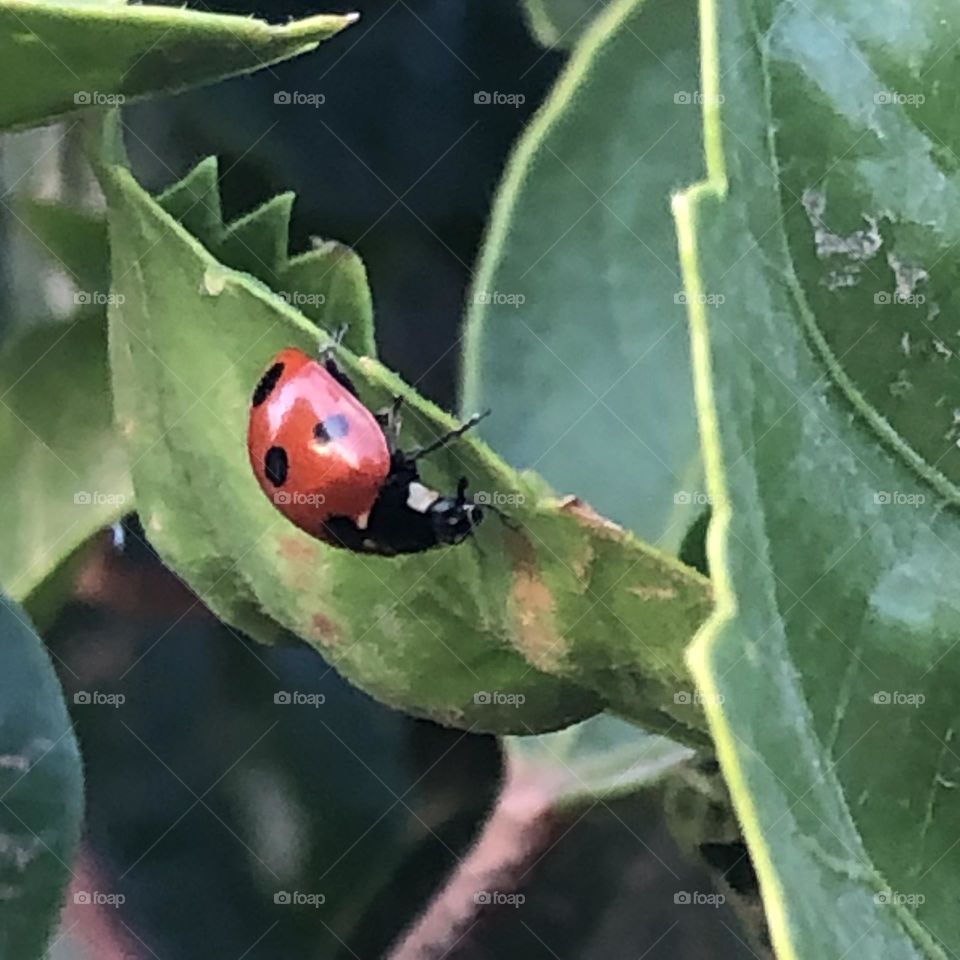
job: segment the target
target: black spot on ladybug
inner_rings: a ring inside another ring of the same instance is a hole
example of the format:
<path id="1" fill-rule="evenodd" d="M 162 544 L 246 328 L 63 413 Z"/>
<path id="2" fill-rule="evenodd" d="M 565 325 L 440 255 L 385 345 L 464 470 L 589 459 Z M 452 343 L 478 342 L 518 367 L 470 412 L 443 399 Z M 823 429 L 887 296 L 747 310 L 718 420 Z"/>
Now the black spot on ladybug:
<path id="1" fill-rule="evenodd" d="M 275 387 L 284 370 L 284 363 L 276 363 L 266 371 L 260 380 L 255 389 L 252 400 L 252 405 L 256 407 L 262 404 L 268 397 Z"/>
<path id="2" fill-rule="evenodd" d="M 349 423 L 345 415 L 341 414 L 336 414 L 316 424 L 314 431 L 314 436 L 317 441 L 321 443 L 325 443 L 331 440 L 339 439 L 345 436 L 349 433 Z"/>
<path id="3" fill-rule="evenodd" d="M 264 459 L 264 468 L 267 479 L 276 487 L 282 486 L 287 477 L 288 469 L 288 458 L 284 447 L 273 446 L 267 452 Z"/>

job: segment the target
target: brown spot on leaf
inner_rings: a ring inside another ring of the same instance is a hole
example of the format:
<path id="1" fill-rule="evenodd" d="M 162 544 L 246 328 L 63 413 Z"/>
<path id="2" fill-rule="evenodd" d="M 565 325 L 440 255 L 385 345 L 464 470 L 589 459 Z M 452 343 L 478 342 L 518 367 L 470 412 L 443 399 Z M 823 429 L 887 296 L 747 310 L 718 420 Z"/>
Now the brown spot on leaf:
<path id="1" fill-rule="evenodd" d="M 574 517 L 584 525 L 613 532 L 621 533 L 623 528 L 597 512 L 591 505 L 574 495 L 569 495 L 558 502 L 559 511 Z"/>
<path id="2" fill-rule="evenodd" d="M 293 536 L 285 536 L 280 539 L 280 550 L 285 559 L 292 561 L 310 562 L 317 560 L 317 548 L 307 540 Z"/>
<path id="3" fill-rule="evenodd" d="M 324 614 L 317 613 L 312 616 L 312 624 L 316 638 L 320 641 L 326 644 L 331 645 L 339 643 L 341 639 L 341 630 L 337 624 Z"/>
<path id="4" fill-rule="evenodd" d="M 316 591 L 317 571 L 324 561 L 319 547 L 308 539 L 291 535 L 281 536 L 279 543 L 279 550 L 282 562 L 281 576 L 286 584 L 292 589 L 299 592 L 311 590 Z"/>
<path id="5" fill-rule="evenodd" d="M 515 565 L 510 596 L 510 607 L 514 620 L 515 643 L 529 662 L 545 672 L 554 672 L 565 658 L 566 644 L 556 625 L 554 598 L 549 588 L 542 579 L 531 557 L 522 559 Z"/>

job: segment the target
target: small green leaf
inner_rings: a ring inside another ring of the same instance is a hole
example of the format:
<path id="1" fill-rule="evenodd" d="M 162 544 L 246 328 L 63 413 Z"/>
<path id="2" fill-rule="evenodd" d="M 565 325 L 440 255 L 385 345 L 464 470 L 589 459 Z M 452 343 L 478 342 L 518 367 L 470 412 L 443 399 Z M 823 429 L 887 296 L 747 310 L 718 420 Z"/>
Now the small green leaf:
<path id="1" fill-rule="evenodd" d="M 83 315 L 72 321 L 34 327 L 0 351 L 0 486 L 9 493 L 0 501 L 0 525 L 5 533 L 0 555 L 0 584 L 7 594 L 22 601 L 85 540 L 132 508 L 132 490 L 124 452 L 113 426 L 107 358 L 106 325 L 102 314 Z"/>
<path id="2" fill-rule="evenodd" d="M 288 239 L 290 219 L 294 198 L 292 191 L 272 198 L 255 210 L 228 225 L 221 235 L 217 249 L 221 260 L 232 265 L 234 269 L 241 270 L 258 277 L 272 289 L 276 289 L 276 275 L 288 258 Z"/>
<path id="3" fill-rule="evenodd" d="M 649 734 L 631 723 L 606 714 L 601 714 L 561 731 L 537 736 L 504 738 L 508 761 L 516 771 L 529 773 L 542 788 L 550 791 L 558 808 L 588 804 L 596 800 L 613 798 L 652 784 L 677 766 L 694 757 L 693 751 L 666 738 Z"/>
<path id="4" fill-rule="evenodd" d="M 218 179 L 219 175 L 217 158 L 212 156 L 204 159 L 183 178 L 170 186 L 156 198 L 156 202 L 174 218 L 182 223 L 187 230 L 209 248 L 215 247 L 223 230 L 223 220 Z M 106 130 L 107 138 L 121 138 L 121 132 L 114 121 Z M 113 153 L 122 148 L 122 139 L 118 145 L 113 147 Z"/>
<path id="5" fill-rule="evenodd" d="M 607 7 L 581 41 L 551 95 L 518 144 L 499 194 L 471 296 L 466 337 L 463 408 L 514 412 L 485 422 L 481 431 L 514 465 L 539 471 L 554 485 L 577 491 L 601 511 L 647 539 L 676 552 L 687 528 L 701 510 L 699 444 L 693 403 L 685 309 L 669 195 L 701 173 L 699 116 L 696 106 L 682 101 L 697 86 L 696 21 L 693 2 L 622 0 Z M 614 123 L 609 104 L 619 104 Z"/>
<path id="6" fill-rule="evenodd" d="M 276 27 L 252 18 L 201 12 L 175 7 L 124 5 L 113 3 L 55 3 L 36 0 L 6 0 L 0 7 L 0 87 L 6 91 L 0 107 L 0 129 L 38 125 L 83 107 L 115 105 L 162 92 L 178 91 L 242 73 L 246 73 L 315 49 L 318 44 L 354 21 L 354 15 L 320 15 Z"/>
<path id="7" fill-rule="evenodd" d="M 689 652 L 724 772 L 756 867 L 776 955 L 783 960 L 829 956 L 946 959 L 960 949 L 955 799 L 960 776 L 960 754 L 955 747 L 960 625 L 960 527 L 923 470 L 857 394 L 820 334 L 843 323 L 862 331 L 862 315 L 828 315 L 846 296 L 815 295 L 816 317 L 797 270 L 810 268 L 815 230 L 789 237 L 790 212 L 804 200 L 787 188 L 798 143 L 829 144 L 838 169 L 811 186 L 829 198 L 826 209 L 874 211 L 874 201 L 898 212 L 896 236 L 921 236 L 929 224 L 908 221 L 903 204 L 920 203 L 931 223 L 952 209 L 952 173 L 917 161 L 910 130 L 887 151 L 891 129 L 876 98 L 907 77 L 925 76 L 950 49 L 960 23 L 955 10 L 914 6 L 907 31 L 894 3 L 757 4 L 739 1 L 702 7 L 703 107 L 708 179 L 675 200 L 682 263 L 689 300 L 697 400 L 713 519 L 705 542 L 719 607 Z M 843 154 L 851 127 L 863 131 L 862 155 Z M 952 100 L 934 116 L 954 133 L 959 129 Z M 882 195 L 871 197 L 861 188 L 886 170 Z M 838 235 L 851 227 L 832 220 L 827 228 Z M 877 75 L 873 94 L 864 71 Z M 865 264 L 858 280 L 871 287 Z"/>
<path id="8" fill-rule="evenodd" d="M 315 241 L 314 249 L 293 257 L 288 255 L 290 218 L 294 197 L 292 193 L 281 194 L 227 225 L 223 224 L 218 180 L 218 165 L 215 157 L 209 157 L 161 194 L 156 200 L 171 216 L 178 220 L 217 258 L 234 269 L 249 273 L 330 334 L 345 329 L 343 344 L 361 356 L 376 356 L 372 303 L 363 263 L 353 250 L 335 241 Z M 119 132 L 113 129 L 108 135 L 119 136 Z"/>
<path id="9" fill-rule="evenodd" d="M 697 706 L 676 697 L 683 647 L 710 607 L 709 585 L 699 575 L 635 540 L 576 501 L 547 498 L 533 482 L 514 473 L 481 443 L 467 440 L 437 455 L 424 471 L 427 482 L 448 490 L 465 474 L 479 494 L 508 498 L 516 532 L 491 514 L 474 542 L 427 554 L 383 559 L 330 548 L 296 530 L 264 497 L 249 466 L 246 444 L 249 399 L 263 370 L 278 350 L 291 345 L 316 352 L 328 338 L 261 283 L 219 262 L 141 189 L 125 169 L 113 165 L 101 171 L 108 200 L 115 295 L 110 315 L 114 393 L 121 432 L 130 441 L 139 506 L 149 537 L 160 553 L 220 616 L 264 641 L 291 631 L 322 650 L 347 677 L 388 703 L 453 724 L 503 732 L 552 729 L 586 717 L 607 701 L 649 726 L 699 738 Z M 369 357 L 358 358 L 344 349 L 339 357 L 373 410 L 403 395 L 408 445 L 426 442 L 454 423 Z"/>
<path id="10" fill-rule="evenodd" d="M 20 607 L 0 595 L 0 890 L 0 957 L 29 959 L 45 955 L 44 949 L 57 920 L 74 853 L 80 834 L 83 811 L 83 783 L 80 757 L 58 679 L 44 647 Z"/>
<path id="11" fill-rule="evenodd" d="M 376 356 L 372 299 L 363 262 L 351 248 L 338 241 L 314 239 L 314 249 L 289 260 L 278 279 L 278 290 L 283 298 L 302 313 L 323 328 L 329 322 L 338 320 L 347 327 L 343 342 L 351 351 L 364 356 Z"/>

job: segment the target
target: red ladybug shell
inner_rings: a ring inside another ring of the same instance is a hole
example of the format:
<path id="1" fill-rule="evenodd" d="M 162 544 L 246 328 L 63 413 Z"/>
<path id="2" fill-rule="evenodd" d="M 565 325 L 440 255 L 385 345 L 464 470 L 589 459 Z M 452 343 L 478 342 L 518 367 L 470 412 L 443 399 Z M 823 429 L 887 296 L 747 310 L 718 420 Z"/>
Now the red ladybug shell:
<path id="1" fill-rule="evenodd" d="M 372 413 L 317 360 L 294 348 L 281 350 L 262 377 L 254 393 L 248 428 L 248 450 L 252 467 L 263 490 L 282 513 L 303 530 L 323 538 L 323 521 L 332 516 L 346 516 L 362 527 L 390 471 L 391 459 L 386 437 Z"/>

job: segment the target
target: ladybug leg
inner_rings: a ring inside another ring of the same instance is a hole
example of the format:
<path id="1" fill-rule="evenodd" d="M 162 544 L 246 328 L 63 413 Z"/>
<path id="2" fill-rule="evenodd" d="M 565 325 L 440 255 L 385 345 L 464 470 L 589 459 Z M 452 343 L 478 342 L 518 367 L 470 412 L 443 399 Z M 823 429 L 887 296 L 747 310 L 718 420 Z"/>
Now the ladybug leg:
<path id="1" fill-rule="evenodd" d="M 438 438 L 426 446 L 415 448 L 407 454 L 408 458 L 412 461 L 419 459 L 442 448 L 460 437 L 491 413 L 489 409 L 471 417 L 452 430 Z"/>
<path id="2" fill-rule="evenodd" d="M 331 343 L 324 348 L 322 352 L 325 355 L 333 351 L 332 350 L 341 346 L 349 328 L 349 324 L 343 324 L 331 333 Z"/>
<path id="3" fill-rule="evenodd" d="M 342 345 L 345 336 L 349 328 L 348 324 L 343 324 L 330 335 L 330 340 L 326 345 L 321 348 L 319 357 L 322 363 L 326 364 L 333 356 L 334 351 Z"/>
<path id="4" fill-rule="evenodd" d="M 390 406 L 382 408 L 373 415 L 383 430 L 388 442 L 388 446 L 392 454 L 398 448 L 402 419 L 400 411 L 404 399 L 399 395 L 394 398 Z"/>
<path id="5" fill-rule="evenodd" d="M 321 354 L 321 362 L 324 368 L 339 384 L 356 398 L 360 399 L 353 383 L 347 375 L 337 363 L 332 355 L 332 347 L 327 347 Z"/>

